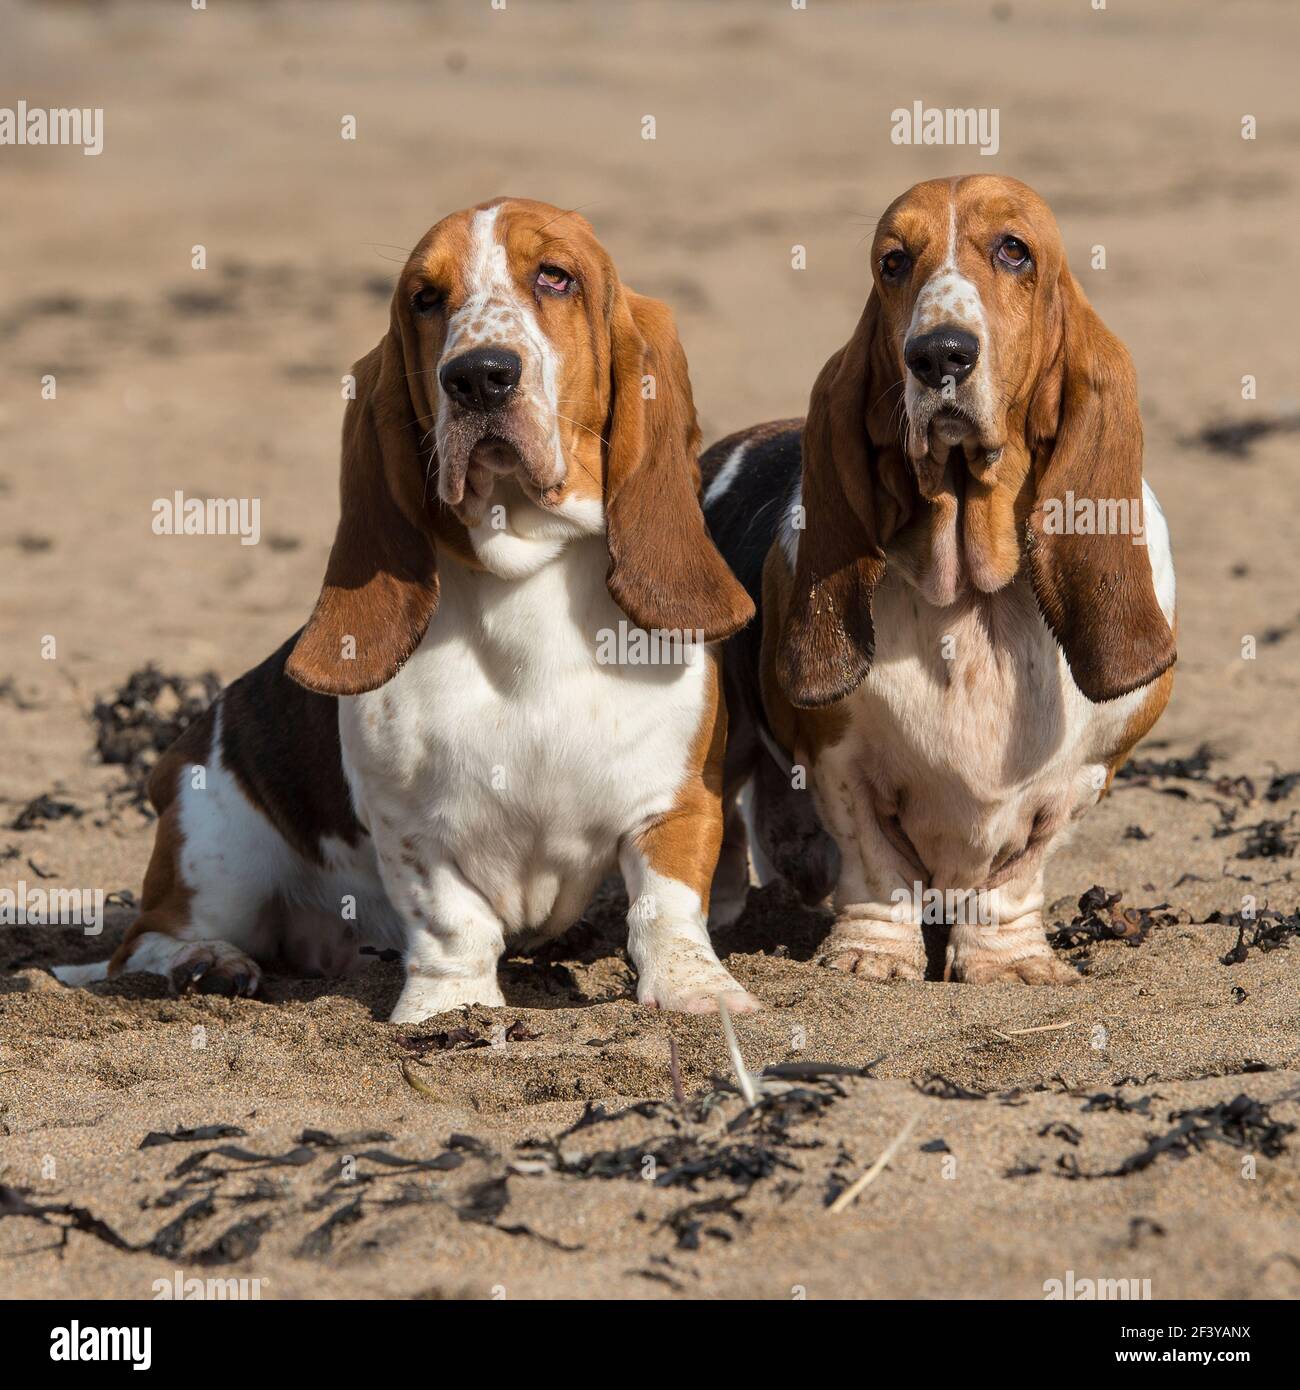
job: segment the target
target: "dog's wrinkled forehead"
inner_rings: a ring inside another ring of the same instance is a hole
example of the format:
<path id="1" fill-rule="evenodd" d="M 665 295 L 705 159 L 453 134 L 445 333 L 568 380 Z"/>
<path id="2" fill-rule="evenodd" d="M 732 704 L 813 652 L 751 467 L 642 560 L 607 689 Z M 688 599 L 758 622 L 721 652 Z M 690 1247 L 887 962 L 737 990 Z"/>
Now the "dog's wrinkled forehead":
<path id="1" fill-rule="evenodd" d="M 441 356 L 485 346 L 541 349 L 541 325 L 535 281 L 540 266 L 554 264 L 586 281 L 599 277 L 605 259 L 591 227 L 581 215 L 543 203 L 507 197 L 454 214 L 432 227 L 411 255 L 404 274 L 413 295 L 425 284 L 438 290 L 444 333 Z"/>
<path id="2" fill-rule="evenodd" d="M 515 238 L 515 247 L 511 247 L 511 218 L 504 203 L 477 209 L 469 216 L 467 250 L 461 269 L 460 302 L 450 301 L 443 358 L 480 347 L 506 347 L 539 359 L 547 351 L 535 306 L 523 273 L 529 259 L 526 249 L 527 235 Z"/>
<path id="3" fill-rule="evenodd" d="M 998 175 L 980 175 L 920 182 L 896 200 L 882 216 L 876 234 L 876 263 L 882 252 L 901 244 L 913 259 L 908 320 L 897 326 L 915 335 L 949 324 L 977 332 L 988 327 L 989 307 L 986 301 L 993 282 L 992 260 L 999 238 L 1010 234 L 1027 241 L 1040 268 L 1054 267 L 1061 254 L 1060 235 L 1050 209 L 1030 188 L 1014 179 Z"/>

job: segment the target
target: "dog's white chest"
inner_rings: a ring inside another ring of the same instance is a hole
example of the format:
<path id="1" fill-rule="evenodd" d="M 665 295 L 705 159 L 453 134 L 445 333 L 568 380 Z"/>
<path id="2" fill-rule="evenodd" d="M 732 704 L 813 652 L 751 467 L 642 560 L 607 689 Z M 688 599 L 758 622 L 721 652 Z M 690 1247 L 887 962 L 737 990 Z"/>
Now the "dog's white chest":
<path id="1" fill-rule="evenodd" d="M 1089 768 L 1089 726 L 1097 715 L 1076 689 L 1026 586 L 1018 581 L 999 594 L 940 609 L 931 607 L 904 580 L 882 582 L 875 595 L 876 652 L 871 672 L 847 703 L 850 719 L 844 735 L 817 763 L 818 797 L 854 808 L 847 813 L 870 858 L 877 857 L 882 839 L 892 841 L 919 880 L 937 888 L 978 886 L 1044 831 L 1062 828 L 1078 808 L 1095 800 L 1103 783 Z"/>
<path id="2" fill-rule="evenodd" d="M 378 690 L 340 703 L 344 760 L 358 809 L 381 851 L 420 874 L 450 863 L 510 930 L 563 928 L 580 914 L 599 880 L 615 863 L 621 841 L 670 808 L 686 774 L 689 753 L 707 698 L 707 656 L 698 648 L 692 663 L 646 665 L 600 659 L 618 653 L 616 637 L 626 620 L 605 589 L 606 550 L 602 536 L 572 541 L 561 556 L 524 578 L 506 579 L 445 562 L 438 613 L 417 653 L 390 683 Z"/>
<path id="3" fill-rule="evenodd" d="M 847 703 L 850 721 L 841 740 L 819 759 L 818 794 L 856 806 L 853 815 L 897 826 L 937 885 L 976 886 L 1028 846 L 1048 843 L 1074 816 L 1096 801 L 1104 785 L 1108 762 L 1146 693 L 1141 690 L 1102 705 L 1083 697 L 1040 614 L 1028 579 L 1023 574 L 995 595 L 972 595 L 943 609 L 932 606 L 905 580 L 889 575 L 875 593 L 876 650 L 872 670 Z M 1174 585 L 1166 525 L 1153 494 L 1146 490 L 1147 535 L 1157 596 L 1168 620 L 1173 621 Z"/>
<path id="4" fill-rule="evenodd" d="M 1074 687 L 1058 648 L 1040 617 L 1029 585 L 1021 578 L 995 596 L 978 595 L 945 608 L 934 608 L 903 580 L 882 582 L 875 600 L 876 653 L 873 667 L 853 701 L 852 729 L 875 750 L 870 755 L 886 782 L 892 778 L 907 786 L 923 778 L 947 784 L 945 795 L 959 788 L 971 799 L 1005 801 L 1041 781 L 1060 762 L 1071 763 L 1091 709 Z"/>

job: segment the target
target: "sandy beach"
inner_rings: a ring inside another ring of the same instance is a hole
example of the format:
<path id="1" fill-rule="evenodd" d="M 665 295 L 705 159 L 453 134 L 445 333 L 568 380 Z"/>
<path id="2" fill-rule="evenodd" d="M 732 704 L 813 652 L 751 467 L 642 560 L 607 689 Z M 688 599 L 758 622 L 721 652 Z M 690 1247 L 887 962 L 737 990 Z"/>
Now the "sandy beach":
<path id="1" fill-rule="evenodd" d="M 103 151 L 0 146 L 0 887 L 104 893 L 104 928 L 0 926 L 0 1296 L 153 1299 L 157 1281 L 239 1279 L 258 1298 L 1044 1298 L 1053 1279 L 1136 1279 L 1158 1299 L 1300 1297 L 1300 595 L 1294 578 L 1300 491 L 1300 349 L 1285 288 L 1300 281 L 1300 124 L 1293 91 L 1300 13 L 1279 3 L 988 4 L 534 3 L 109 5 L 0 2 L 0 103 L 103 108 Z M 802 414 L 815 373 L 854 328 L 870 282 L 866 247 L 883 207 L 918 179 L 973 170 L 1014 174 L 1047 198 L 1087 294 L 1138 365 L 1149 480 L 1168 515 L 1178 575 L 1179 663 L 1169 711 L 1047 873 L 1053 946 L 1082 976 L 1074 988 L 866 982 L 812 964 L 830 919 L 769 886 L 717 940 L 727 966 L 767 1007 L 735 1022 L 746 1069 L 768 1077 L 761 1105 L 745 1107 L 717 1018 L 658 1014 L 635 1004 L 619 885 L 610 883 L 563 941 L 502 967 L 507 1006 L 389 1025 L 402 968 L 382 959 L 347 981 L 270 977 L 256 1000 L 172 996 L 154 975 L 67 989 L 49 966 L 105 958 L 131 921 L 156 823 L 138 796 L 140 764 L 111 763 L 114 696 L 151 663 L 177 684 L 135 687 L 135 712 L 150 730 L 260 660 L 306 619 L 336 523 L 340 377 L 385 331 L 394 275 L 428 225 L 450 211 L 505 193 L 582 209 L 630 285 L 673 306 L 707 443 L 752 422 Z M 894 144 L 890 113 L 915 103 L 998 108 L 998 151 Z M 259 499 L 259 539 L 155 535 L 152 505 L 175 495 Z M 888 1166 L 842 1211 L 835 1201 L 910 1126 Z"/>

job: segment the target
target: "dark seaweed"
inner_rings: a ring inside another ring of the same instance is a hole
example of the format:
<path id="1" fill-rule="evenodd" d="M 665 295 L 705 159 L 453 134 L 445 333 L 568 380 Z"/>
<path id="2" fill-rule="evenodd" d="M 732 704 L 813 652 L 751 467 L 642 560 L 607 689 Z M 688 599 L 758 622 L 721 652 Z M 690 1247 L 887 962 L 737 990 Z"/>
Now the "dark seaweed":
<path id="1" fill-rule="evenodd" d="M 1293 432 L 1300 429 L 1300 415 L 1260 416 L 1246 420 L 1222 421 L 1209 424 L 1183 442 L 1189 444 L 1202 446 L 1212 452 L 1236 459 L 1247 459 L 1256 441 L 1275 433 Z"/>
<path id="2" fill-rule="evenodd" d="M 171 1132 L 149 1132 L 142 1140 L 139 1146 L 141 1150 L 164 1144 L 200 1141 L 210 1141 L 216 1139 L 246 1137 L 246 1131 L 236 1126 L 218 1123 L 191 1129 L 179 1128 Z"/>
<path id="3" fill-rule="evenodd" d="M 1066 950 L 1089 946 L 1103 941 L 1118 940 L 1136 948 L 1142 944 L 1153 927 L 1178 924 L 1178 915 L 1167 910 L 1170 905 L 1165 903 L 1141 907 L 1119 907 L 1123 894 L 1094 885 L 1081 896 L 1078 903 L 1079 911 L 1070 924 L 1047 933 L 1047 939 L 1054 948 Z"/>
<path id="4" fill-rule="evenodd" d="M 926 1095 L 948 1100 L 985 1101 L 988 1097 L 986 1093 L 967 1090 L 948 1078 L 938 1073 L 930 1073 L 922 1083 L 913 1083 L 917 1090 Z"/>
<path id="5" fill-rule="evenodd" d="M 1274 1159 L 1287 1150 L 1286 1136 L 1294 1132 L 1296 1126 L 1273 1118 L 1268 1104 L 1242 1093 L 1231 1101 L 1184 1111 L 1171 1112 L 1167 1118 L 1173 1127 L 1164 1134 L 1150 1137 L 1144 1148 L 1124 1159 L 1116 1168 L 1095 1173 L 1079 1170 L 1076 1162 L 1066 1163 L 1073 1155 L 1063 1155 L 1058 1164 L 1068 1177 L 1086 1179 L 1118 1177 L 1145 1170 L 1163 1155 L 1178 1159 L 1202 1152 L 1209 1142 L 1221 1142 L 1238 1149 Z"/>
<path id="6" fill-rule="evenodd" d="M 9 828 L 18 831 L 26 831 L 42 825 L 47 822 L 57 821 L 69 816 L 79 819 L 86 813 L 73 802 L 58 799 L 50 793 L 44 793 L 30 800 L 10 824 Z"/>
<path id="7" fill-rule="evenodd" d="M 137 793 L 142 793 L 145 779 L 159 756 L 205 711 L 221 691 L 221 681 L 211 670 L 196 678 L 164 673 L 151 663 L 133 672 L 116 692 L 95 702 L 91 718 L 96 727 L 95 747 L 102 763 L 124 767 L 134 782 Z M 159 699 L 170 691 L 169 709 L 159 710 Z"/>
<path id="8" fill-rule="evenodd" d="M 1238 941 L 1221 959 L 1221 963 L 1229 966 L 1243 963 L 1252 949 L 1267 953 L 1277 949 L 1288 949 L 1292 941 L 1300 936 L 1300 906 L 1289 914 L 1273 909 L 1261 909 L 1249 917 L 1240 912 L 1226 915 L 1216 910 L 1206 918 L 1207 923 L 1235 926 L 1238 930 Z"/>
<path id="9" fill-rule="evenodd" d="M 0 1185 L 0 1219 L 8 1217 L 27 1217 L 61 1231 L 60 1249 L 68 1244 L 68 1234 L 74 1231 L 85 1233 L 120 1251 L 131 1252 L 146 1248 L 132 1244 L 119 1235 L 113 1228 L 86 1208 L 70 1203 L 35 1203 L 28 1200 L 29 1190 Z M 61 1223 L 56 1217 L 65 1218 Z"/>

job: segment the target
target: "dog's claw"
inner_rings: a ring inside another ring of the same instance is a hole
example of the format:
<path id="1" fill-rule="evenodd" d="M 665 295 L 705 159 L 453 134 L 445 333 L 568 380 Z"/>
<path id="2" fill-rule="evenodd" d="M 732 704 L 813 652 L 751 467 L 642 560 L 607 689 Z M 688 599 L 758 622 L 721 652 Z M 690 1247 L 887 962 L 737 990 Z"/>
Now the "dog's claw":
<path id="1" fill-rule="evenodd" d="M 255 963 L 240 950 L 223 942 L 194 943 L 184 948 L 172 966 L 168 976 L 176 995 L 184 996 L 194 993 L 222 995 L 228 997 L 252 996 L 260 984 L 260 972 Z"/>

